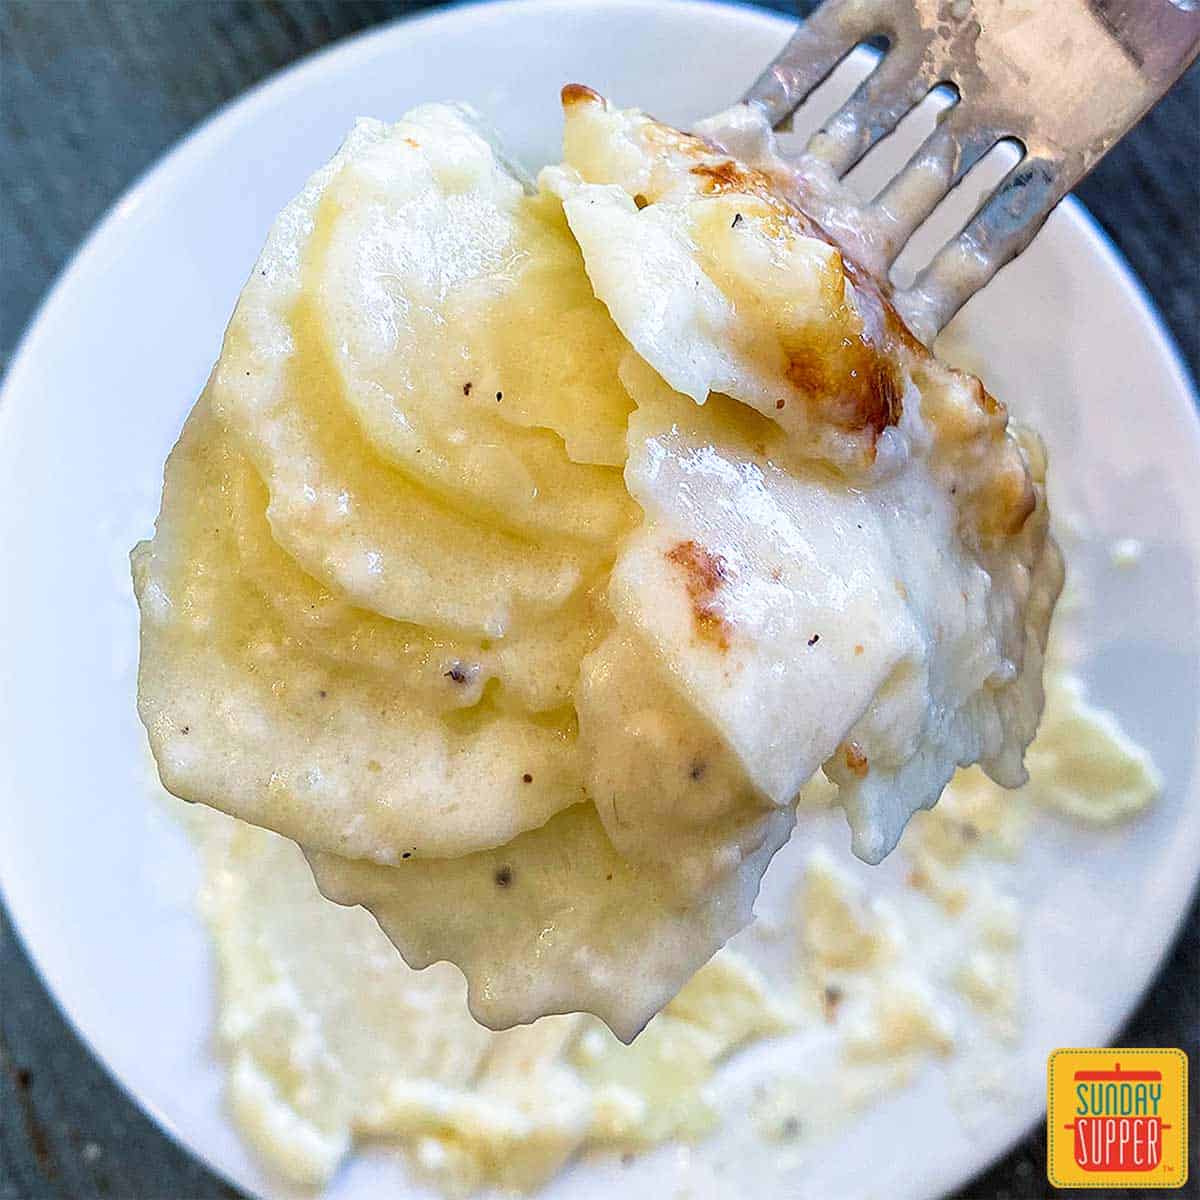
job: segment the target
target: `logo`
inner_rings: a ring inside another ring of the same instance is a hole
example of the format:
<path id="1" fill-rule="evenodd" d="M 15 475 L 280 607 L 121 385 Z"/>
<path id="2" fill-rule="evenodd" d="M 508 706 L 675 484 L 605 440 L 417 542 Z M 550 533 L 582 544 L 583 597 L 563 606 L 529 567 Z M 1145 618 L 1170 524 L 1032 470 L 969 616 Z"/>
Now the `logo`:
<path id="1" fill-rule="evenodd" d="M 1187 1057 L 1181 1049 L 1058 1049 L 1049 1056 L 1047 1076 L 1048 1180 L 1055 1187 L 1136 1187 L 1181 1188 L 1187 1180 Z"/>

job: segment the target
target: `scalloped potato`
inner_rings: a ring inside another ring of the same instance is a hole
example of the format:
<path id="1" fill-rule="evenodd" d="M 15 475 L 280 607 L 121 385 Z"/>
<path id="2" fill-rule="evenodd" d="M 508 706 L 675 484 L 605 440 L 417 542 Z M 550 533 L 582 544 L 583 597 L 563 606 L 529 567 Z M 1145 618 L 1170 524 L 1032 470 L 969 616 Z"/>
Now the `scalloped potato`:
<path id="1" fill-rule="evenodd" d="M 448 959 L 463 969 L 475 1018 L 498 1029 L 554 1012 L 591 1010 L 628 1041 L 751 916 L 762 872 L 793 829 L 802 786 L 820 770 L 837 785 L 859 856 L 878 862 L 916 809 L 931 806 L 957 766 L 978 762 L 1006 787 L 1023 782 L 1022 756 L 1041 713 L 1041 656 L 1062 568 L 1047 529 L 1042 452 L 976 380 L 938 364 L 907 333 L 880 290 L 765 178 L 698 140 L 568 87 L 566 160 L 529 187 L 516 178 L 464 110 L 429 104 L 391 126 L 365 120 L 279 218 L 238 304 L 218 364 L 168 464 L 157 532 L 132 555 L 143 626 L 138 706 L 166 787 L 297 840 L 327 896 L 368 907 L 412 966 Z"/>

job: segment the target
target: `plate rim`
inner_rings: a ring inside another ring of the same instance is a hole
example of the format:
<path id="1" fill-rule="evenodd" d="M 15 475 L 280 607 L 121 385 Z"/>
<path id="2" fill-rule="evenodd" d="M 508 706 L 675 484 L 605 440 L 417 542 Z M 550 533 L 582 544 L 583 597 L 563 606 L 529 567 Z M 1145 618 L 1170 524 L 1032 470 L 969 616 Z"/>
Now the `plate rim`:
<path id="1" fill-rule="evenodd" d="M 142 203 L 164 180 L 207 151 L 210 140 L 234 134 L 266 97 L 312 85 L 331 61 L 364 53 L 372 43 L 394 37 L 400 28 L 469 22 L 490 11 L 577 12 L 584 7 L 613 12 L 659 8 L 662 0 L 453 0 L 444 4 L 375 24 L 300 56 L 224 102 L 163 149 L 106 208 L 65 261 L 22 329 L 0 383 L 0 438 L 6 436 L 7 425 L 49 319 L 78 278 L 85 277 L 109 240 L 123 230 Z M 1200 388 L 1165 318 L 1144 283 L 1098 220 L 1072 192 L 1058 206 L 1129 300 L 1131 315 L 1142 321 L 1164 368 L 1187 398 L 1193 451 L 1200 462 Z M 249 1196 L 260 1196 L 196 1146 L 158 1106 L 132 1090 L 76 1018 L 63 991 L 52 985 L 0 874 L 0 899 L 15 940 L 35 977 L 64 1023 L 119 1092 L 180 1150 L 227 1185 Z M 1118 1018 L 1105 1033 L 1105 1045 L 1125 1026 L 1157 982 L 1184 931 L 1187 916 L 1200 896 L 1200 870 L 1189 893 L 1160 940 L 1151 969 L 1140 987 L 1128 995 Z M 742 18 L 782 32 L 798 23 L 793 15 L 743 0 L 670 0 L 673 7 L 698 11 L 733 10 Z M 1041 1112 L 953 1187 L 965 1188 L 996 1165 L 1041 1124 Z"/>

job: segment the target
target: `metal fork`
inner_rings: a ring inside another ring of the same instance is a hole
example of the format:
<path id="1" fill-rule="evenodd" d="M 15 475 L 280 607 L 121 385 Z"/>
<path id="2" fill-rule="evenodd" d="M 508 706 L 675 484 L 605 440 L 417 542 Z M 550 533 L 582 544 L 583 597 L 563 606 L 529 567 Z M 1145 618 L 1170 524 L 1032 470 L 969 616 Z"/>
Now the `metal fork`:
<path id="1" fill-rule="evenodd" d="M 824 0 L 745 95 L 743 103 L 761 109 L 772 127 L 785 126 L 794 111 L 858 44 L 882 36 L 889 46 L 872 72 L 809 141 L 803 153 L 790 164 L 801 180 L 806 171 L 842 177 L 937 85 L 950 85 L 958 96 L 902 170 L 860 212 L 876 233 L 875 244 L 884 272 L 940 201 L 994 145 L 1007 138 L 1019 143 L 1023 156 L 979 206 L 959 235 L 944 246 L 893 303 L 916 334 L 927 343 L 996 272 L 1025 249 L 1057 203 L 1178 79 L 1200 50 L 1200 0 Z"/>

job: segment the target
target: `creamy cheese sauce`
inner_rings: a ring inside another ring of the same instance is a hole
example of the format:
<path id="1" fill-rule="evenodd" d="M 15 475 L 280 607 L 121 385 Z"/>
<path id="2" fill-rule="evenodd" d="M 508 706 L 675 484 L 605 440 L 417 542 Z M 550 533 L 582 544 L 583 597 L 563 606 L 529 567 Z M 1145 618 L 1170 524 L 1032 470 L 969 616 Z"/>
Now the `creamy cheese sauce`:
<path id="1" fill-rule="evenodd" d="M 1041 554 L 1045 504 L 1015 566 L 956 540 L 961 521 L 979 531 L 1021 496 L 990 458 L 924 465 L 931 439 L 979 436 L 978 393 L 936 365 L 918 365 L 900 417 L 864 458 L 861 433 L 829 438 L 794 414 L 781 424 L 753 346 L 778 328 L 734 329 L 732 359 L 703 332 L 731 319 L 725 302 L 754 276 L 754 242 L 775 218 L 748 193 L 696 215 L 671 170 L 647 165 L 644 123 L 585 103 L 570 169 L 550 174 L 532 201 L 512 189 L 461 127 L 459 153 L 429 167 L 484 187 L 459 217 L 500 209 L 578 309 L 577 356 L 600 349 L 595 423 L 567 396 L 508 385 L 485 366 L 512 348 L 466 346 L 471 413 L 426 404 L 428 363 L 398 374 L 388 348 L 423 328 L 396 293 L 396 263 L 425 280 L 427 308 L 441 301 L 427 248 L 445 236 L 420 190 L 398 196 L 381 126 L 362 127 L 349 145 L 358 173 L 317 181 L 266 268 L 322 281 L 317 302 L 279 310 L 277 288 L 259 295 L 282 349 L 356 414 L 348 435 L 286 391 L 261 404 L 234 378 L 237 412 L 197 416 L 176 465 L 205 499 L 181 515 L 204 552 L 183 593 L 198 657 L 214 642 L 206 591 L 235 576 L 257 637 L 233 630 L 225 718 L 246 718 L 235 698 L 265 666 L 303 721 L 360 720 L 380 735 L 360 780 L 417 771 L 448 731 L 483 762 L 522 772 L 441 827 L 384 803 L 355 815 L 344 763 L 283 775 L 253 817 L 267 824 L 320 817 L 305 846 L 201 807 L 187 814 L 206 866 L 202 904 L 219 966 L 218 1031 L 230 1111 L 247 1139 L 278 1173 L 320 1187 L 364 1140 L 400 1153 L 411 1175 L 454 1197 L 494 1188 L 533 1191 L 582 1155 L 628 1161 L 662 1143 L 697 1144 L 719 1133 L 720 1098 L 744 1063 L 766 1050 L 731 1121 L 781 1169 L 821 1151 L 848 1118 L 910 1084 L 929 1062 L 968 1065 L 976 1081 L 995 1075 L 1022 1028 L 1021 913 L 1013 882 L 1036 810 L 1091 824 L 1126 821 L 1152 800 L 1162 783 L 1146 756 L 1057 661 L 1025 786 L 1006 792 L 976 766 L 955 775 L 936 808 L 912 817 L 888 875 L 864 871 L 828 833 L 813 834 L 813 814 L 840 802 L 884 850 L 952 763 L 981 756 L 969 723 L 949 752 L 910 723 L 936 691 L 945 717 L 984 677 L 1003 687 L 1007 647 L 1022 645 L 1037 679 L 1058 562 Z M 604 259 L 605 220 L 633 225 L 644 213 L 663 238 L 640 253 L 666 277 L 695 269 L 679 246 L 698 246 L 726 287 L 669 315 L 697 352 L 686 362 L 643 316 L 629 280 Z M 474 558 L 463 588 L 415 588 L 394 563 L 414 554 L 370 501 L 379 459 L 402 474 L 404 503 L 441 522 L 445 542 Z M 754 925 L 690 978 L 696 943 L 716 946 L 747 920 L 759 873 L 790 833 L 796 792 L 802 828 L 778 868 L 797 878 L 788 918 Z M 496 1033 L 476 1024 L 450 942 L 484 1012 L 501 1025 L 590 996 L 618 1032 L 637 1032 L 611 996 L 662 1011 L 626 1046 L 596 1017 L 571 1012 Z M 382 678 L 403 678 L 417 748 L 400 764 L 372 705 Z M 830 247 L 796 243 L 787 264 L 804 297 L 774 297 L 781 310 L 819 306 Z M 465 268 L 525 304 L 502 238 L 473 240 Z M 959 631 L 967 642 L 994 619 L 999 643 L 932 667 L 929 647 Z M 1002 441 L 1003 452 L 1039 490 L 1044 466 L 1036 443 Z M 170 575 L 141 580 L 151 622 L 171 612 Z M 900 802 L 854 805 L 866 761 Z M 178 770 L 199 765 L 179 721 L 161 733 Z M 538 549 L 510 568 L 492 554 L 489 538 L 515 536 Z M 471 460 L 469 427 L 500 431 L 488 462 Z M 1032 730 L 1041 698 L 1035 687 L 1005 719 Z M 581 532 L 598 527 L 621 541 L 614 566 Z M 1007 783 L 1021 780 L 997 739 L 988 768 Z M 550 457 L 531 430 L 553 426 L 569 453 Z M 604 292 L 623 338 L 591 302 L 591 285 Z M 875 499 L 828 485 L 848 471 Z M 804 689 L 821 695 L 822 713 L 795 712 Z M 451 494 L 474 470 L 492 491 Z M 420 238 L 386 214 L 408 204 Z M 692 907 L 658 908 L 667 884 Z M 591 803 L 562 802 L 586 778 Z M 372 210 L 354 189 L 391 194 Z M 900 563 L 887 544 L 908 528 Z M 429 807 L 446 795 L 430 772 Z M 479 743 L 481 708 L 495 741 Z M 952 581 L 961 612 L 937 590 Z M 579 726 L 559 717 L 569 695 Z M 555 964 L 519 977 L 523 961 Z M 967 507 L 958 486 L 988 499 Z M 596 140 L 597 119 L 620 135 Z"/>
<path id="2" fill-rule="evenodd" d="M 1037 811 L 1099 826 L 1129 819 L 1153 800 L 1163 784 L 1151 761 L 1109 714 L 1091 706 L 1078 679 L 1060 661 L 1052 672 L 1042 733 L 1030 749 L 1030 782 L 1015 792 L 1000 789 L 975 768 L 958 774 L 934 810 L 916 815 L 897 850 L 904 872 L 887 878 L 850 871 L 842 847 L 793 845 L 785 854 L 800 856 L 799 875 L 790 922 L 755 927 L 698 973 L 632 1045 L 622 1045 L 595 1017 L 549 1016 L 527 1027 L 494 1034 L 478 1026 L 467 1011 L 463 976 L 445 962 L 417 972 L 406 966 L 366 911 L 339 907 L 319 894 L 298 848 L 284 838 L 198 806 L 184 812 L 206 866 L 202 907 L 214 944 L 219 975 L 217 1026 L 231 1113 L 250 1144 L 283 1176 L 312 1186 L 325 1182 L 362 1138 L 397 1148 L 414 1174 L 454 1197 L 495 1185 L 532 1191 L 584 1151 L 628 1156 L 665 1141 L 699 1142 L 715 1129 L 714 1091 L 739 1054 L 760 1041 L 808 1030 L 814 1037 L 760 1074 L 742 1121 L 748 1137 L 766 1140 L 783 1168 L 829 1141 L 853 1115 L 908 1085 L 929 1060 L 956 1064 L 976 1080 L 1002 1075 L 1003 1053 L 1021 1031 L 1021 908 L 1012 883 Z M 817 782 L 806 795 L 806 807 L 818 809 L 834 801 L 832 785 Z"/>
<path id="3" fill-rule="evenodd" d="M 857 1112 L 911 1083 L 926 1061 L 951 1062 L 954 1078 L 1001 1079 L 1006 1048 L 1015 1046 L 1022 1027 L 1021 908 L 1014 882 L 1038 810 L 1099 827 L 1131 818 L 1157 797 L 1163 781 L 1144 750 L 1129 740 L 1111 715 L 1088 704 L 1081 682 L 1061 666 L 1052 672 L 1043 729 L 1029 751 L 1030 782 L 1016 792 L 1000 789 L 975 768 L 959 772 L 935 809 L 915 816 L 896 851 L 905 871 L 900 881 L 866 880 L 848 873 L 826 848 L 811 853 L 796 898 L 795 927 L 800 1005 L 810 1022 L 831 1027 L 826 1050 L 763 1082 L 754 1115 L 761 1130 L 793 1146 L 795 1154 L 831 1136 Z"/>
<path id="4" fill-rule="evenodd" d="M 527 187 L 461 108 L 427 104 L 393 125 L 364 120 L 277 220 L 235 309 L 218 363 L 168 462 L 156 535 L 132 554 L 142 618 L 138 706 L 166 787 L 296 841 L 326 897 L 369 908 L 411 967 L 451 960 L 466 974 L 470 1012 L 493 1030 L 560 1013 L 591 1011 L 629 1042 L 720 947 L 749 922 L 766 865 L 789 837 L 808 779 L 832 779 L 861 859 L 886 857 L 914 812 L 932 806 L 957 767 L 978 762 L 995 781 L 1017 786 L 1042 704 L 1042 653 L 1063 572 L 1048 526 L 1044 452 L 977 380 L 934 360 L 907 332 L 880 290 L 762 175 L 702 141 L 569 85 L 563 161 Z"/>
<path id="5" fill-rule="evenodd" d="M 417 972 L 407 966 L 367 911 L 336 905 L 319 894 L 299 848 L 286 838 L 197 806 L 184 815 L 203 854 L 205 877 L 201 907 L 213 939 L 219 978 L 218 1037 L 228 1066 L 228 1108 L 250 1143 L 275 1169 L 298 1183 L 319 1184 L 327 1180 L 358 1139 L 382 1139 L 403 1147 L 412 1170 L 457 1195 L 491 1183 L 525 1190 L 538 1186 L 583 1148 L 601 1144 L 629 1152 L 673 1137 L 700 1138 L 715 1121 L 707 1088 L 720 1063 L 740 1046 L 788 1029 L 792 1018 L 754 967 L 730 950 L 703 967 L 629 1047 L 619 1042 L 598 1019 L 580 1014 L 547 1017 L 530 1026 L 494 1033 L 478 1025 L 468 1012 L 463 974 L 445 962 Z"/>

